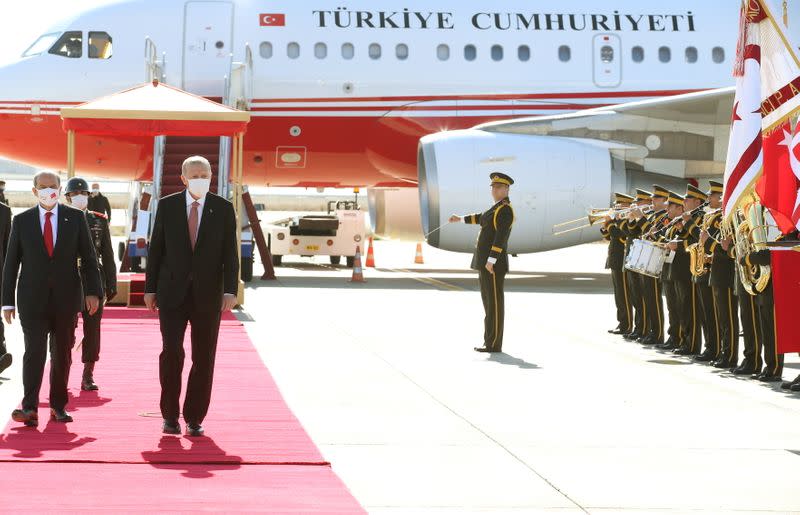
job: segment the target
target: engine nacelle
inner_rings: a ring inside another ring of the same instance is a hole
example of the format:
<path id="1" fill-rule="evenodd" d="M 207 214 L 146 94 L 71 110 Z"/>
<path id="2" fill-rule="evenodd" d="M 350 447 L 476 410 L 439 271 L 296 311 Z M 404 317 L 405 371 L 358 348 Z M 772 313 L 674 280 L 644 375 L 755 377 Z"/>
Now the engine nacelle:
<path id="1" fill-rule="evenodd" d="M 493 203 L 490 195 L 489 174 L 500 170 L 515 179 L 510 196 L 516 217 L 509 243 L 508 253 L 526 253 L 556 249 L 600 239 L 599 228 L 593 227 L 559 236 L 554 235 L 553 225 L 585 215 L 589 207 L 609 207 L 612 188 L 624 188 L 626 180 L 624 170 L 614 171 L 610 147 L 602 142 L 572 138 L 532 135 L 502 134 L 476 130 L 465 130 L 432 134 L 421 139 L 418 152 L 419 191 L 423 232 L 427 233 L 441 227 L 429 235 L 427 241 L 432 246 L 451 251 L 470 252 L 474 247 L 477 234 L 475 228 L 464 224 L 447 224 L 450 214 L 464 215 L 483 211 Z"/>
<path id="2" fill-rule="evenodd" d="M 419 195 L 416 187 L 408 188 L 384 189 L 368 189 L 368 198 L 370 221 L 373 234 L 382 238 L 396 239 L 407 241 L 421 241 L 423 237 L 420 215 Z"/>

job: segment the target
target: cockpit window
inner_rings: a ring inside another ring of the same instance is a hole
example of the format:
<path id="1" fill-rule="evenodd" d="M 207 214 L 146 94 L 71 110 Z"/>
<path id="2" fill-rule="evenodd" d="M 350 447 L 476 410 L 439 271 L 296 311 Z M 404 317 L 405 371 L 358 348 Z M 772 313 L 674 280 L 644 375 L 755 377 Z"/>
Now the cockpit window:
<path id="1" fill-rule="evenodd" d="M 82 33 L 79 31 L 70 31 L 64 33 L 49 50 L 49 53 L 56 55 L 72 58 L 80 58 L 82 55 Z"/>
<path id="2" fill-rule="evenodd" d="M 89 31 L 89 58 L 96 59 L 109 59 L 112 55 L 112 37 L 106 32 L 99 32 Z"/>
<path id="3" fill-rule="evenodd" d="M 59 33 L 49 33 L 39 37 L 22 55 L 22 57 L 28 57 L 38 55 L 50 49 L 54 42 L 58 39 Z"/>

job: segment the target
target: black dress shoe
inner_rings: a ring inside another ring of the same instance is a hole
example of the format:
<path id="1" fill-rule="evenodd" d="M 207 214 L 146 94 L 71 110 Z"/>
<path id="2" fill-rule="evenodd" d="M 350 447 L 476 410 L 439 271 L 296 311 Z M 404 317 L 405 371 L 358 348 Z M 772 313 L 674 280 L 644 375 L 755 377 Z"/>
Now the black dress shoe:
<path id="1" fill-rule="evenodd" d="M 489 353 L 496 352 L 490 348 L 483 346 L 485 347 L 476 347 L 475 346 L 474 351 L 484 353 Z"/>
<path id="2" fill-rule="evenodd" d="M 642 337 L 640 333 L 637 333 L 633 332 L 635 333 L 630 333 L 622 336 L 627 341 L 632 341 L 637 340 Z"/>
<path id="3" fill-rule="evenodd" d="M 177 435 L 181 434 L 181 429 L 180 425 L 177 420 L 168 420 L 164 419 L 162 426 L 162 432 L 165 434 L 177 434 Z"/>
<path id="4" fill-rule="evenodd" d="M 778 382 L 782 381 L 782 376 L 780 375 L 773 375 L 766 373 L 759 375 L 758 380 L 762 382 Z"/>
<path id="5" fill-rule="evenodd" d="M 0 358 L 0 373 L 1 373 L 12 365 L 12 355 L 9 353 L 4 353 Z"/>
<path id="6" fill-rule="evenodd" d="M 795 383 L 790 387 L 791 391 L 796 392 L 800 392 L 800 382 L 796 383 Z"/>
<path id="7" fill-rule="evenodd" d="M 617 328 L 606 331 L 610 334 L 618 335 L 623 334 L 625 334 L 625 331 L 624 331 L 619 328 Z"/>
<path id="8" fill-rule="evenodd" d="M 747 364 L 743 363 L 734 369 L 733 372 L 734 375 L 751 375 L 756 373 L 756 368 Z"/>
<path id="9" fill-rule="evenodd" d="M 86 391 L 95 391 L 99 390 L 99 388 L 92 378 L 84 378 L 81 383 L 81 390 Z"/>
<path id="10" fill-rule="evenodd" d="M 15 409 L 12 413 L 12 419 L 16 422 L 24 423 L 24 425 L 30 427 L 34 427 L 38 425 L 38 412 L 34 410 Z"/>
<path id="11" fill-rule="evenodd" d="M 696 352 L 692 350 L 687 348 L 682 347 L 677 349 L 674 353 L 675 355 L 684 356 L 693 356 L 697 354 Z"/>
<path id="12" fill-rule="evenodd" d="M 734 369 L 735 367 L 735 363 L 731 363 L 729 360 L 723 359 L 716 359 L 712 364 L 715 368 L 722 369 Z"/>
<path id="13" fill-rule="evenodd" d="M 701 363 L 715 363 L 718 361 L 715 355 L 713 354 L 709 354 L 703 353 L 693 358 L 693 361 Z"/>
<path id="14" fill-rule="evenodd" d="M 73 422 L 73 418 L 63 409 L 51 409 L 51 419 L 57 422 L 62 423 L 66 423 Z"/>
<path id="15" fill-rule="evenodd" d="M 783 382 L 781 385 L 781 389 L 788 390 L 790 390 L 793 385 L 796 384 L 800 384 L 800 375 L 791 381 Z"/>
<path id="16" fill-rule="evenodd" d="M 643 339 L 638 343 L 640 343 L 647 346 L 651 345 L 655 345 L 659 343 L 654 335 L 648 335 Z"/>
<path id="17" fill-rule="evenodd" d="M 203 427 L 199 424 L 193 423 L 188 423 L 187 426 L 187 435 L 193 437 L 199 437 L 204 435 L 204 431 Z"/>

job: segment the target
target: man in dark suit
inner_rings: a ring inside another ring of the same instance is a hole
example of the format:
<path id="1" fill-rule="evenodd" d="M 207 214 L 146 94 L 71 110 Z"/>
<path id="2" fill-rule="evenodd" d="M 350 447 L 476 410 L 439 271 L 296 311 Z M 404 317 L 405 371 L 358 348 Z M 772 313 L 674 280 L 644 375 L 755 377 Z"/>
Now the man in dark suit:
<path id="1" fill-rule="evenodd" d="M 67 387 L 77 314 L 84 309 L 93 314 L 97 311 L 102 290 L 96 257 L 85 216 L 81 211 L 58 203 L 60 191 L 60 178 L 56 173 L 46 171 L 35 174 L 33 193 L 38 197 L 38 205 L 18 215 L 13 220 L 7 254 L 3 270 L 2 299 L 4 318 L 10 324 L 18 309 L 24 335 L 25 349 L 23 368 L 24 396 L 21 409 L 13 410 L 12 419 L 28 426 L 38 425 L 39 394 L 47 354 L 48 338 L 51 333 L 50 402 L 52 418 L 59 422 L 71 422 L 72 418 L 65 410 L 68 399 Z M 86 279 L 85 299 L 81 278 L 82 273 Z"/>
<path id="2" fill-rule="evenodd" d="M 10 236 L 12 215 L 11 210 L 6 204 L 0 201 L 0 266 L 4 262 L 7 251 Z M 4 325 L 0 322 L 0 372 L 6 370 L 12 363 L 12 355 L 7 352 L 7 348 L 5 340 Z"/>
<path id="3" fill-rule="evenodd" d="M 100 184 L 94 183 L 88 200 L 88 210 L 104 214 L 107 218 L 109 224 L 110 226 L 111 212 L 111 208 L 109 200 L 100 192 L 99 185 Z"/>
<path id="4" fill-rule="evenodd" d="M 497 353 L 502 352 L 504 325 L 504 280 L 509 268 L 508 259 L 508 241 L 514 220 L 514 214 L 509 197 L 510 186 L 515 182 L 506 174 L 495 172 L 490 175 L 492 196 L 496 203 L 485 212 L 464 216 L 452 215 L 449 220 L 451 223 L 463 221 L 468 224 L 477 224 L 481 226 L 471 265 L 472 270 L 478 270 L 482 298 L 485 313 L 484 322 L 484 345 L 473 349 L 478 352 Z"/>
<path id="5" fill-rule="evenodd" d="M 204 157 L 194 156 L 186 159 L 182 166 L 182 182 L 188 187 L 185 191 L 165 197 L 158 204 L 147 262 L 146 274 L 145 303 L 150 310 L 159 310 L 163 346 L 159 361 L 160 379 L 162 391 L 160 405 L 163 418 L 163 433 L 180 435 L 181 429 L 178 420 L 184 354 L 183 343 L 187 323 L 191 323 L 192 364 L 183 407 L 184 418 L 189 436 L 201 436 L 204 431 L 201 424 L 207 413 L 211 395 L 214 365 L 221 312 L 231 310 L 236 304 L 239 276 L 235 213 L 231 203 L 209 191 L 212 172 L 209 162 Z"/>

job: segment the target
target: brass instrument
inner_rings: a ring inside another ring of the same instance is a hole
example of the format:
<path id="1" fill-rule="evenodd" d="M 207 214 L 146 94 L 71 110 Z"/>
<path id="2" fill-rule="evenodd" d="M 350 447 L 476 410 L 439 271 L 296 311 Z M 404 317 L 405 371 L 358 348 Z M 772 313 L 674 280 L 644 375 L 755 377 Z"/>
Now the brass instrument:
<path id="1" fill-rule="evenodd" d="M 690 272 L 695 277 L 701 277 L 709 271 L 708 265 L 712 262 L 712 256 L 705 253 L 704 246 L 699 243 L 690 244 L 686 249 L 690 259 Z M 701 224 L 701 230 L 708 232 L 717 218 L 721 217 L 721 208 L 707 211 L 703 216 Z"/>
<path id="2" fill-rule="evenodd" d="M 737 272 L 744 288 L 751 295 L 763 292 L 770 280 L 771 269 L 769 265 L 759 265 L 749 266 L 740 264 L 740 260 L 752 253 L 767 247 L 767 225 L 764 220 L 763 208 L 757 200 L 738 209 L 732 214 L 730 232 L 734 243 L 736 254 L 736 264 Z"/>
<path id="3" fill-rule="evenodd" d="M 579 222 L 584 222 L 584 224 L 559 231 L 554 231 L 553 235 L 557 236 L 577 231 L 590 227 L 603 220 L 607 217 L 616 218 L 627 216 L 631 212 L 637 209 L 641 210 L 644 215 L 653 210 L 651 205 L 645 206 L 633 206 L 622 209 L 618 209 L 614 207 L 601 209 L 595 208 L 588 210 L 587 215 L 579 218 L 553 225 L 553 229 L 575 224 Z"/>

